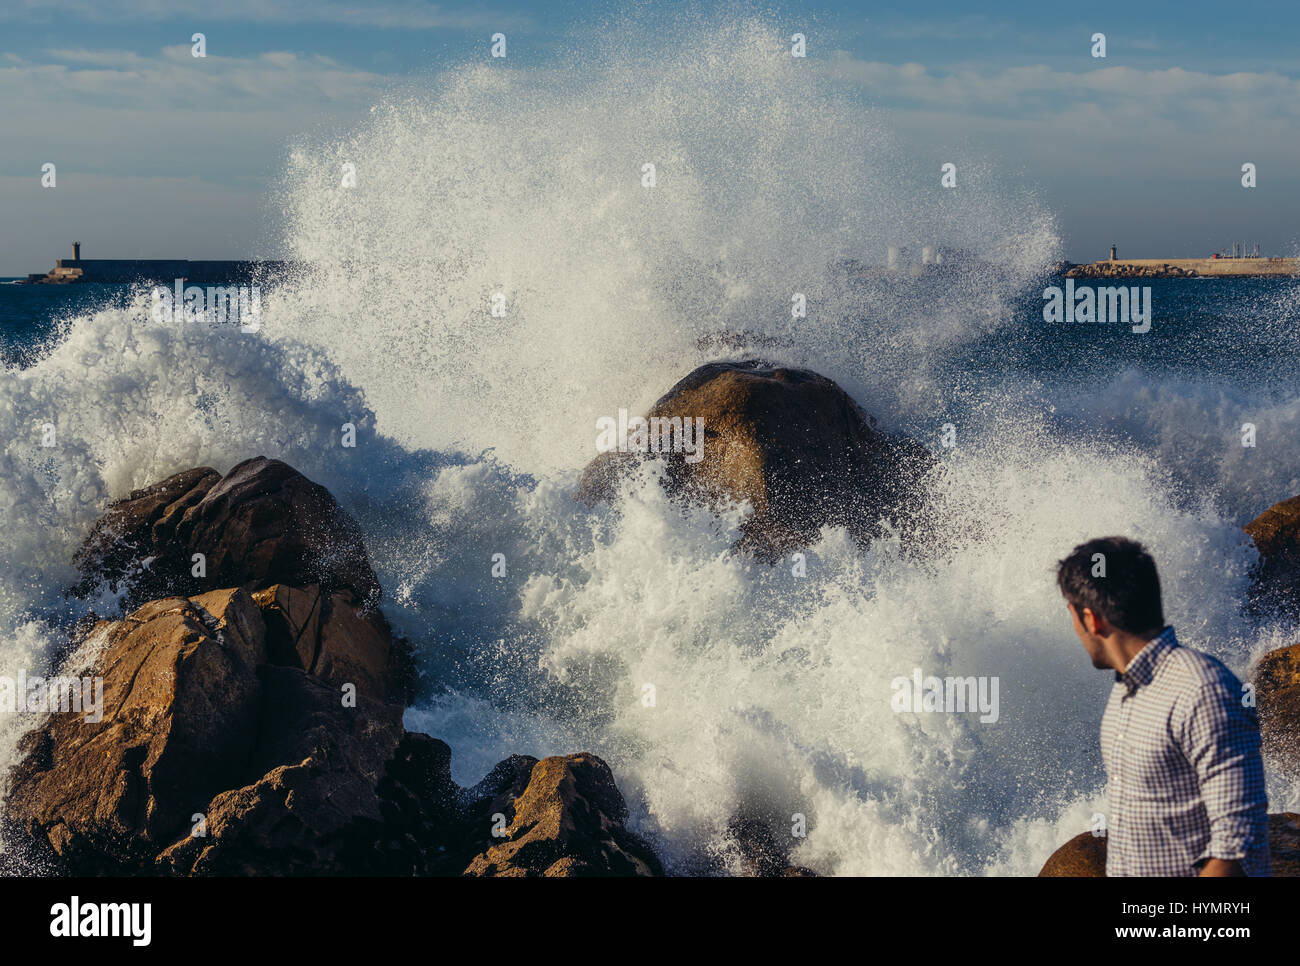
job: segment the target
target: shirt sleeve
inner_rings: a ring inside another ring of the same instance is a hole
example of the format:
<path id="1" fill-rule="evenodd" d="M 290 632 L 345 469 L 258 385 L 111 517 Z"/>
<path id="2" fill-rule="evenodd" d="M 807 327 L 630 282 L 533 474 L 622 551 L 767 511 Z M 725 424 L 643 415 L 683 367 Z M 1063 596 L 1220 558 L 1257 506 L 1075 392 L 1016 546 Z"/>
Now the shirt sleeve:
<path id="1" fill-rule="evenodd" d="M 1234 694 L 1223 682 L 1210 682 L 1201 686 L 1195 694 L 1182 723 L 1180 739 L 1183 752 L 1195 771 L 1211 831 L 1209 843 L 1196 862 L 1198 866 L 1208 859 L 1243 860 L 1266 826 L 1267 798 L 1257 719 L 1252 709 L 1245 707 L 1239 694 Z"/>

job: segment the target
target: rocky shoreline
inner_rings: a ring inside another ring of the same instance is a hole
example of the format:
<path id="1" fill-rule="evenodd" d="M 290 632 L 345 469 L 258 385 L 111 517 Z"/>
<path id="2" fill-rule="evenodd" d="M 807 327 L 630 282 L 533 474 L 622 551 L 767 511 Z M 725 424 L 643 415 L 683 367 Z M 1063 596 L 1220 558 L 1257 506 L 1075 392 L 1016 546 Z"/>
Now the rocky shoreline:
<path id="1" fill-rule="evenodd" d="M 279 460 L 255 457 L 221 475 L 207 466 L 184 470 L 110 505 L 73 559 L 80 576 L 67 595 L 83 598 L 105 585 L 124 594 L 126 615 L 117 620 L 85 619 L 72 628 L 59 674 L 103 678 L 104 714 L 94 723 L 76 714 L 51 714 L 24 737 L 4 794 L 5 871 L 81 875 L 288 875 L 657 876 L 665 871 L 652 846 L 627 827 L 628 809 L 608 764 L 587 751 L 542 759 L 511 755 L 470 789 L 453 782 L 449 745 L 433 736 L 405 731 L 402 715 L 417 689 L 410 643 L 393 634 L 379 607 L 383 595 L 357 524 L 327 491 Z M 712 459 L 694 464 L 667 453 L 663 485 L 680 498 L 712 505 L 743 497 L 756 507 L 737 549 L 770 560 L 813 540 L 823 525 L 837 525 L 864 542 L 888 519 L 905 538 L 934 545 L 928 510 L 917 495 L 939 466 L 916 441 L 885 435 L 842 389 L 822 375 L 753 361 L 707 365 L 687 376 L 654 405 L 653 414 L 705 416 Z M 1269 767 L 1292 770 L 1300 760 L 1300 644 L 1269 654 L 1254 672 Z M 1300 504 L 1300 497 L 1271 509 L 1247 526 L 1263 557 L 1255 606 L 1300 608 Z M 805 876 L 765 824 L 739 814 L 730 822 L 745 871 L 760 876 Z M 1085 833 L 1062 846 L 1043 867 L 1044 876 L 1104 874 L 1104 843 Z M 589 504 L 610 500 L 638 455 L 606 454 L 587 467 L 578 497 Z M 1273 815 L 1275 874 L 1296 875 L 1300 864 L 1300 815 Z"/>
<path id="2" fill-rule="evenodd" d="M 355 524 L 327 493 L 285 464 L 260 457 L 240 464 L 223 477 L 206 467 L 185 471 L 115 503 L 93 529 L 77 559 L 85 589 L 97 579 L 125 583 L 137 608 L 120 620 L 79 625 L 63 673 L 103 678 L 105 715 L 93 724 L 76 714 L 55 714 L 23 739 L 21 761 L 9 776 L 5 839 L 29 868 L 72 875 L 494 875 L 659 874 L 662 869 L 650 848 L 623 827 L 627 808 L 605 763 L 589 753 L 544 759 L 512 756 L 470 790 L 450 778 L 451 749 L 436 738 L 403 730 L 402 715 L 412 691 L 408 644 L 394 637 L 377 606 L 380 592 Z M 206 556 L 206 576 L 193 576 L 192 555 Z M 151 558 L 147 573 L 130 564 Z M 205 580 L 221 588 L 197 592 Z"/>

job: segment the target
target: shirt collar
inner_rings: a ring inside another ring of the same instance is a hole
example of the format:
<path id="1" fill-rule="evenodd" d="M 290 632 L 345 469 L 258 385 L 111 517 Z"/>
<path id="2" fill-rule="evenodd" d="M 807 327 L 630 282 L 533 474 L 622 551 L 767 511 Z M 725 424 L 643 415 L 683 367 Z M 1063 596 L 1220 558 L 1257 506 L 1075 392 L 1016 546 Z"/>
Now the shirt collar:
<path id="1" fill-rule="evenodd" d="M 1179 646 L 1172 626 L 1166 626 L 1159 635 L 1151 639 L 1143 649 L 1131 660 L 1123 673 L 1115 671 L 1116 682 L 1124 682 L 1130 692 L 1150 682 L 1159 660 L 1168 649 Z"/>

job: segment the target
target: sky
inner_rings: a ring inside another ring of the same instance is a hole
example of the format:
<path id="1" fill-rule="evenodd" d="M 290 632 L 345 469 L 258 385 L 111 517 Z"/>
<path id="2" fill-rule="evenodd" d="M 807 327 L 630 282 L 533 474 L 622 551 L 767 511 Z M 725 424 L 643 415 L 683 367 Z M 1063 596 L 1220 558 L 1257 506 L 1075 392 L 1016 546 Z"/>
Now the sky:
<path id="1" fill-rule="evenodd" d="M 84 257 L 276 258 L 273 187 L 294 138 L 348 131 L 389 91 L 414 84 L 433 87 L 440 72 L 487 55 L 492 33 L 506 33 L 512 70 L 547 69 L 561 59 L 574 36 L 619 18 L 620 4 L 479 2 L 433 4 L 412 0 L 42 0 L 0 0 L 0 277 L 47 270 L 80 239 Z M 809 63 L 887 114 L 891 125 L 917 152 L 962 147 L 1026 180 L 1057 217 L 1069 261 L 1102 259 L 1113 242 L 1128 257 L 1202 257 L 1240 240 L 1258 242 L 1264 254 L 1300 255 L 1300 2 L 1215 3 L 1136 0 L 1084 4 L 1006 0 L 996 5 L 929 1 L 909 4 L 773 3 L 741 8 L 807 38 Z M 1090 37 L 1106 33 L 1107 57 L 1092 58 Z M 191 57 L 191 34 L 206 36 L 207 58 Z M 42 164 L 56 163 L 56 188 L 41 187 Z M 1241 165 L 1256 165 L 1257 187 L 1241 187 Z M 638 4 L 670 16 L 675 4 Z"/>

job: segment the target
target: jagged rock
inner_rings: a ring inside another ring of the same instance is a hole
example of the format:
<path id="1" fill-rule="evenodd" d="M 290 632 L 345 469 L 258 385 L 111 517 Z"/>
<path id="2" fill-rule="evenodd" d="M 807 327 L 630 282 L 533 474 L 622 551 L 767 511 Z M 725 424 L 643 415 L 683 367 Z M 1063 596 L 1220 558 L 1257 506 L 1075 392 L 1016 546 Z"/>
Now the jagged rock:
<path id="1" fill-rule="evenodd" d="M 1087 832 L 1075 836 L 1055 851 L 1049 858 L 1039 873 L 1039 877 L 1104 877 L 1106 873 L 1106 838 Z M 1300 813 L 1276 813 L 1268 815 L 1271 876 L 1276 877 L 1300 877 Z"/>
<path id="2" fill-rule="evenodd" d="M 400 874 L 460 871 L 473 849 L 467 844 L 448 865 L 459 790 L 450 779 L 450 749 L 435 739 L 403 732 L 401 704 L 371 697 L 365 669 L 313 661 L 323 677 L 273 663 L 278 657 L 295 664 L 297 651 L 270 653 L 268 646 L 284 628 L 269 633 L 257 601 L 238 587 L 193 598 L 165 598 L 145 605 L 119 622 L 100 622 L 69 664 L 103 680 L 103 721 L 87 722 L 78 714 L 51 714 L 20 746 L 22 758 L 12 773 L 5 815 L 7 825 L 32 845 L 30 860 L 75 874 Z M 363 618 L 326 614 L 314 628 L 326 654 L 350 633 L 378 634 Z M 272 601 L 311 600 L 308 591 L 279 586 L 267 595 Z M 354 700 L 346 695 L 333 674 L 361 680 Z"/>
<path id="3" fill-rule="evenodd" d="M 1254 687 L 1262 741 L 1262 751 L 1269 766 L 1285 774 L 1300 775 L 1300 645 L 1291 645 L 1268 653 L 1257 663 L 1251 678 Z"/>
<path id="4" fill-rule="evenodd" d="M 131 599 L 135 604 L 169 594 L 172 589 L 161 568 L 152 568 L 153 560 L 170 542 L 177 523 L 186 511 L 199 502 L 220 479 L 220 474 L 207 466 L 184 471 L 145 488 L 133 491 L 125 498 L 110 504 L 72 560 L 82 577 L 76 592 L 84 594 L 101 579 L 113 580 L 129 575 L 134 576 L 138 589 Z"/>
<path id="5" fill-rule="evenodd" d="M 467 791 L 463 797 L 467 805 L 466 822 L 481 834 L 485 845 L 492 844 L 488 834 L 493 823 L 492 816 L 501 814 L 507 822 L 513 821 L 515 803 L 523 794 L 539 760 L 531 756 L 513 755 L 499 763 L 476 785 Z"/>
<path id="6" fill-rule="evenodd" d="M 1300 495 L 1271 506 L 1243 528 L 1252 539 L 1260 556 L 1260 562 L 1255 572 L 1255 585 L 1252 591 L 1256 605 L 1271 610 L 1279 610 L 1293 615 L 1300 612 Z"/>
<path id="7" fill-rule="evenodd" d="M 219 793 L 195 812 L 205 815 L 204 836 L 187 833 L 158 856 L 159 867 L 172 874 L 234 875 L 356 874 L 375 871 L 375 844 L 384 837 L 384 817 L 377 788 L 403 739 L 400 707 L 360 698 L 354 707 L 344 707 L 338 691 L 297 669 L 266 665 L 258 671 L 265 689 L 258 742 L 246 772 L 262 776 L 250 784 Z"/>
<path id="8" fill-rule="evenodd" d="M 325 489 L 279 460 L 259 457 L 241 462 L 222 478 L 209 468 L 191 469 L 131 495 L 109 507 L 73 560 L 82 576 L 74 592 L 84 595 L 101 580 L 129 585 L 128 607 L 162 595 L 190 596 L 217 587 L 239 586 L 252 591 L 280 583 L 299 585 L 320 584 L 330 590 L 350 589 L 359 603 L 374 604 L 381 591 L 365 552 L 359 527 Z M 205 555 L 206 577 L 193 577 L 193 554 Z"/>
<path id="9" fill-rule="evenodd" d="M 583 753 L 543 759 L 532 767 L 526 787 L 511 808 L 504 837 L 470 862 L 464 873 L 471 876 L 539 876 L 556 877 L 618 875 L 646 876 L 663 874 L 659 862 L 649 847 L 623 826 L 628 812 L 607 765 L 595 755 Z M 493 769 L 498 778 L 511 776 L 518 766 L 518 761 L 504 769 Z"/>
<path id="10" fill-rule="evenodd" d="M 333 685 L 355 684 L 359 693 L 373 700 L 405 703 L 407 696 L 404 684 L 402 649 L 395 646 L 388 625 L 378 610 L 357 608 L 349 591 L 324 592 L 318 584 L 300 588 L 285 584 L 277 584 L 253 595 L 267 624 L 267 650 L 271 663 L 298 668 Z"/>
<path id="11" fill-rule="evenodd" d="M 82 874 L 123 872 L 145 863 L 201 803 L 238 780 L 256 738 L 260 685 L 254 669 L 265 661 L 264 625 L 253 599 L 240 589 L 216 591 L 191 600 L 168 598 L 149 603 L 120 622 L 98 624 L 86 648 L 102 647 L 91 664 L 72 659 L 77 676 L 103 677 L 103 714 L 97 723 L 73 713 L 53 713 L 19 745 L 22 758 L 11 774 L 5 817 L 43 847 L 48 846 L 66 866 Z"/>
<path id="12" fill-rule="evenodd" d="M 808 370 L 770 366 L 754 360 L 743 362 L 715 362 L 698 368 L 676 384 L 651 409 L 646 418 L 704 418 L 704 458 L 688 463 L 684 453 L 663 453 L 669 490 L 715 505 L 728 499 L 749 501 L 755 511 L 745 525 L 740 545 L 769 560 L 813 541 L 823 526 L 845 526 L 860 541 L 877 535 L 882 516 L 907 529 L 920 511 L 919 489 L 922 478 L 936 463 L 916 441 L 879 432 L 865 412 L 835 382 Z M 639 460 L 639 454 L 607 452 L 596 457 L 584 471 L 578 497 L 591 504 L 611 498 L 622 475 Z"/>
<path id="13" fill-rule="evenodd" d="M 192 551 L 207 553 L 209 580 L 231 579 L 266 586 L 276 582 L 303 585 L 319 582 L 329 589 L 348 588 L 363 602 L 371 603 L 379 600 L 379 586 L 366 554 L 359 526 L 338 505 L 330 493 L 283 462 L 259 457 L 239 463 L 178 522 L 175 536 Z"/>

